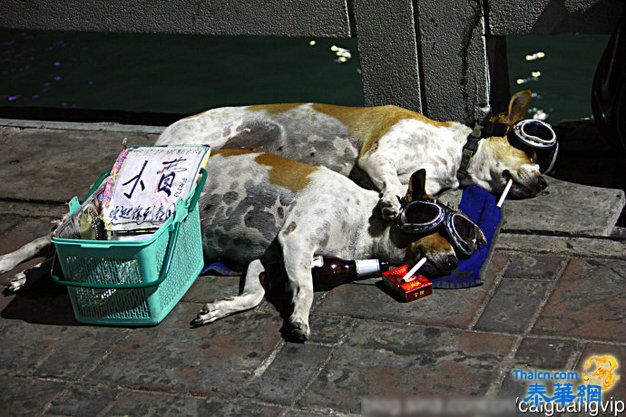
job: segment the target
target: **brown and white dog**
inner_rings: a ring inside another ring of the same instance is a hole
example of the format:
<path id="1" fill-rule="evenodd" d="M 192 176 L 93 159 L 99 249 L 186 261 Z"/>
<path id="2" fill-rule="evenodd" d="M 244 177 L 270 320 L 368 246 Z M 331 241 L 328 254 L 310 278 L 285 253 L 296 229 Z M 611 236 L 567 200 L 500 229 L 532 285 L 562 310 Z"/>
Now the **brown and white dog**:
<path id="1" fill-rule="evenodd" d="M 301 163 L 272 154 L 223 149 L 212 154 L 207 169 L 209 175 L 200 202 L 205 255 L 210 259 L 218 258 L 247 268 L 243 293 L 236 297 L 206 304 L 193 323 L 198 324 L 208 323 L 233 313 L 252 308 L 260 303 L 265 292 L 259 281 L 259 275 L 264 269 L 263 264 L 275 260 L 283 260 L 292 292 L 293 311 L 287 323 L 291 338 L 302 341 L 309 337 L 309 313 L 313 299 L 313 281 L 311 270 L 314 255 L 336 256 L 345 259 L 379 258 L 389 260 L 393 263 L 414 263 L 425 255 L 428 261 L 423 268 L 423 272 L 432 275 L 447 274 L 456 267 L 457 257 L 451 244 L 438 232 L 423 236 L 409 235 L 383 219 L 378 204 L 379 196 L 377 192 L 362 188 L 346 177 L 326 168 Z M 408 192 L 403 199 L 408 202 L 426 196 L 424 185 L 426 176 L 423 169 L 412 176 Z M 475 247 L 486 242 L 483 233 L 476 227 Z"/>
<path id="2" fill-rule="evenodd" d="M 220 259 L 247 270 L 243 292 L 237 297 L 206 304 L 194 320 L 195 324 L 208 323 L 233 313 L 255 307 L 263 300 L 264 290 L 259 281 L 259 274 L 264 271 L 264 263 L 282 259 L 292 289 L 293 312 L 287 322 L 291 337 L 302 341 L 309 336 L 309 313 L 313 297 L 313 283 L 311 268 L 314 255 L 331 255 L 346 259 L 380 258 L 389 260 L 393 263 L 414 263 L 424 255 L 428 261 L 421 270 L 430 275 L 447 274 L 456 267 L 457 257 L 451 244 L 438 232 L 420 236 L 404 233 L 393 224 L 383 219 L 378 206 L 379 196 L 377 192 L 361 188 L 348 178 L 326 168 L 307 165 L 272 154 L 250 152 L 242 150 L 218 150 L 211 155 L 207 166 L 208 178 L 199 201 L 204 252 L 207 259 Z M 45 244 L 49 244 L 49 236 L 34 241 L 17 251 L 0 257 L 0 273 L 11 269 Z M 424 197 L 425 172 L 421 170 L 412 176 L 405 201 Z M 477 227 L 475 247 L 485 242 L 484 236 Z"/>
<path id="3" fill-rule="evenodd" d="M 321 104 L 303 104 L 293 103 L 217 108 L 180 120 L 164 130 L 157 141 L 156 145 L 179 144 L 209 144 L 213 149 L 230 148 L 276 153 L 291 159 L 315 165 L 322 165 L 344 175 L 349 175 L 360 184 L 369 188 L 366 182 L 368 176 L 375 188 L 382 192 L 381 207 L 386 218 L 393 218 L 399 211 L 398 197 L 404 194 L 411 174 L 419 169 L 427 169 L 426 192 L 434 196 L 443 190 L 457 188 L 461 185 L 475 184 L 494 193 L 501 192 L 509 178 L 514 181 L 510 195 L 515 198 L 532 197 L 548 186 L 533 156 L 510 145 L 506 137 L 494 136 L 481 141 L 467 169 L 466 184 L 460 184 L 457 175 L 462 160 L 462 150 L 472 129 L 460 123 L 435 121 L 415 112 L 394 106 L 364 107 L 349 107 Z M 530 90 L 514 94 L 510 101 L 508 112 L 495 116 L 491 121 L 511 126 L 524 117 L 531 97 Z"/>

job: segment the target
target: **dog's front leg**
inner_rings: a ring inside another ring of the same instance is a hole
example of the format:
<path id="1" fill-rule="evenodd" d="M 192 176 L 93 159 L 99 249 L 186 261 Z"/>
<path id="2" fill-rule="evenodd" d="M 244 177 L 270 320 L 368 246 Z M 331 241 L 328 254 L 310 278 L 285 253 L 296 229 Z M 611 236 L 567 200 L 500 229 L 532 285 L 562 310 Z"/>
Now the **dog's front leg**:
<path id="1" fill-rule="evenodd" d="M 375 151 L 362 156 L 358 161 L 359 167 L 367 173 L 374 184 L 381 192 L 382 194 L 379 204 L 382 214 L 385 219 L 392 220 L 397 216 L 400 210 L 400 204 L 397 196 L 404 195 L 406 187 L 403 186 L 398 177 L 398 169 L 393 159 L 379 152 Z"/>
<path id="2" fill-rule="evenodd" d="M 289 337 L 295 341 L 303 342 L 310 336 L 309 315 L 313 300 L 313 280 L 311 271 L 314 249 L 307 244 L 312 241 L 305 236 L 297 233 L 286 234 L 281 232 L 279 238 L 282 248 L 285 269 L 292 293 L 292 297 L 293 311 L 289 319 L 287 329 L 289 333 Z"/>
<path id="3" fill-rule="evenodd" d="M 251 262 L 247 269 L 243 290 L 240 295 L 213 302 L 207 303 L 198 314 L 196 318 L 192 321 L 192 325 L 197 326 L 215 321 L 231 314 L 253 308 L 260 304 L 263 299 L 265 292 L 258 277 L 264 271 L 264 267 L 258 259 Z"/>
<path id="4" fill-rule="evenodd" d="M 309 315 L 313 300 L 313 280 L 311 270 L 311 265 L 312 255 L 306 259 L 299 257 L 294 257 L 290 260 L 285 259 L 285 268 L 290 284 L 293 296 L 293 311 L 289 319 L 288 328 L 291 337 L 294 341 L 303 342 L 308 339 L 310 334 L 309 319 Z"/>

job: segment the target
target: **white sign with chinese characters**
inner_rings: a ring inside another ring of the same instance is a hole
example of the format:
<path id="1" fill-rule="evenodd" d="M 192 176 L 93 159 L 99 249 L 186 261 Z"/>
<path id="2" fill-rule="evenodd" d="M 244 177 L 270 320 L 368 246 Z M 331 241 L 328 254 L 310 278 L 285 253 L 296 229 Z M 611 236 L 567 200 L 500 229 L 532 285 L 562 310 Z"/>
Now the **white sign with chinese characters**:
<path id="1" fill-rule="evenodd" d="M 103 213 L 106 226 L 109 230 L 126 232 L 157 229 L 174 213 L 175 203 L 181 198 L 186 198 L 196 181 L 200 168 L 206 165 L 210 148 L 206 146 L 166 146 L 164 147 L 144 147 L 130 148 L 126 157 L 123 161 L 112 188 L 111 197 L 107 203 Z"/>

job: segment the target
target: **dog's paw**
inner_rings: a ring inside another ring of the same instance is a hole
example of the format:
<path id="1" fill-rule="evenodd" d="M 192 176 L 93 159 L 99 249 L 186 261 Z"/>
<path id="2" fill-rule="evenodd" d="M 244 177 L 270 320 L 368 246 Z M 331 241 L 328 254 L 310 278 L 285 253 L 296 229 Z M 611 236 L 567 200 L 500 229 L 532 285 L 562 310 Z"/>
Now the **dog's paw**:
<path id="1" fill-rule="evenodd" d="M 5 273 L 15 268 L 16 264 L 14 260 L 10 256 L 6 255 L 7 256 L 0 256 L 0 275 Z"/>
<path id="2" fill-rule="evenodd" d="M 286 335 L 287 339 L 291 341 L 299 343 L 303 343 L 309 339 L 310 334 L 310 330 L 309 325 L 300 321 L 293 321 L 289 323 Z"/>
<path id="3" fill-rule="evenodd" d="M 379 206 L 381 210 L 382 215 L 385 220 L 394 220 L 398 216 L 400 209 L 400 203 L 397 197 L 394 195 L 388 194 L 390 195 L 384 195 L 379 201 Z"/>
<path id="4" fill-rule="evenodd" d="M 197 316 L 190 324 L 194 327 L 202 326 L 202 325 L 210 323 L 219 319 L 225 316 L 219 307 L 219 303 L 206 303 L 200 311 Z"/>
<path id="5" fill-rule="evenodd" d="M 26 285 L 27 280 L 25 272 L 21 272 L 17 274 L 12 278 L 11 278 L 7 286 L 7 291 L 12 293 L 16 292 L 22 288 Z"/>

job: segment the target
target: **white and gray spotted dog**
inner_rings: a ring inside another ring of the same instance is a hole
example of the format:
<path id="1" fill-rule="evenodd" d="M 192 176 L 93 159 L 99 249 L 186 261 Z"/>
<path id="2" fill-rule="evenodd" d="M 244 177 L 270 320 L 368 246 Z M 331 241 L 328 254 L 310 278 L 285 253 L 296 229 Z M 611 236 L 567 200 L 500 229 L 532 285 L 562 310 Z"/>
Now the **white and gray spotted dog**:
<path id="1" fill-rule="evenodd" d="M 448 274 L 456 267 L 457 259 L 454 249 L 445 237 L 436 232 L 421 236 L 407 234 L 381 217 L 378 192 L 363 189 L 346 177 L 324 167 L 318 167 L 293 161 L 273 154 L 224 149 L 212 153 L 207 166 L 208 178 L 199 201 L 204 252 L 207 259 L 221 259 L 246 271 L 243 291 L 239 296 L 206 304 L 194 322 L 198 324 L 208 323 L 233 313 L 256 307 L 264 297 L 264 290 L 258 278 L 267 262 L 283 260 L 292 292 L 293 312 L 288 320 L 288 336 L 303 342 L 309 335 L 309 313 L 313 298 L 313 281 L 311 270 L 314 255 L 335 256 L 346 259 L 380 258 L 389 260 L 393 263 L 414 263 L 424 256 L 429 261 L 421 268 L 424 273 L 432 275 Z M 0 273 L 12 269 L 27 256 L 50 242 L 49 236 L 34 241 L 14 253 L 0 257 Z M 425 172 L 421 170 L 412 176 L 404 201 L 425 197 Z M 475 247 L 485 242 L 483 233 L 477 228 Z"/>
<path id="2" fill-rule="evenodd" d="M 466 184 L 460 184 L 457 175 L 462 159 L 462 150 L 472 129 L 460 123 L 435 121 L 417 113 L 394 106 L 366 107 L 349 107 L 310 103 L 306 104 L 279 104 L 218 108 L 180 120 L 164 130 L 157 141 L 157 145 L 180 144 L 209 144 L 214 149 L 227 148 L 276 153 L 288 158 L 311 164 L 325 166 L 344 175 L 349 175 L 361 185 L 382 191 L 381 207 L 386 218 L 393 219 L 400 209 L 397 197 L 403 195 L 411 174 L 419 169 L 426 169 L 428 175 L 425 191 L 434 196 L 446 189 L 454 189 L 462 185 L 476 184 L 493 193 L 500 193 L 510 178 L 514 182 L 509 196 L 520 198 L 534 196 L 548 185 L 540 172 L 534 156 L 511 146 L 505 137 L 493 136 L 481 141 L 467 169 Z M 510 126 L 524 117 L 531 97 L 530 90 L 514 94 L 510 101 L 508 112 L 494 117 L 492 121 Z"/>

